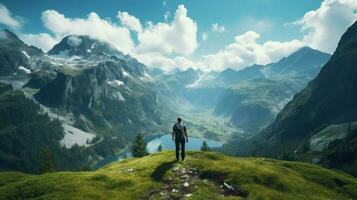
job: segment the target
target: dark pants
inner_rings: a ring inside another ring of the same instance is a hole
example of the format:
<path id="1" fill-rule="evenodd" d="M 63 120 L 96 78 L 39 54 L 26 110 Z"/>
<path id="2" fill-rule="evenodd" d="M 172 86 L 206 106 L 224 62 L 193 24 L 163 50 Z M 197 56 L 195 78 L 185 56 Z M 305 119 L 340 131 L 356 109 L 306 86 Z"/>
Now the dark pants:
<path id="1" fill-rule="evenodd" d="M 179 160 L 179 155 L 180 145 L 181 147 L 181 159 L 184 160 L 185 156 L 185 140 L 183 139 L 181 140 L 175 140 L 176 148 L 176 159 Z"/>

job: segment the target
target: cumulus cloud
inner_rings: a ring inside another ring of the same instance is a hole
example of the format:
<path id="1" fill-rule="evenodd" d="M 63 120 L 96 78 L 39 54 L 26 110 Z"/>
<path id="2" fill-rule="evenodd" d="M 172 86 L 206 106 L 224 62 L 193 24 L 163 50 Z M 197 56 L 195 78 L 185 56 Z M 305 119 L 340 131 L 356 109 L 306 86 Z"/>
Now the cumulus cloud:
<path id="1" fill-rule="evenodd" d="M 9 10 L 8 10 L 6 6 L 1 3 L 0 4 L 0 23 L 5 25 L 16 29 L 21 28 L 22 24 L 20 18 L 16 16 L 13 16 Z"/>
<path id="2" fill-rule="evenodd" d="M 300 25 L 301 25 L 302 31 L 307 32 L 303 40 L 310 46 L 317 49 L 327 52 L 332 53 L 335 49 L 341 36 L 352 23 L 357 20 L 357 16 L 356 12 L 357 6 L 357 0 L 325 0 L 318 9 L 308 12 L 299 20 L 294 23 Z"/>
<path id="3" fill-rule="evenodd" d="M 187 10 L 183 5 L 179 5 L 176 11 L 173 21 L 170 23 L 161 23 L 153 24 L 150 21 L 142 32 L 138 34 L 138 38 L 139 44 L 137 49 L 139 53 L 144 53 L 153 52 L 165 54 L 171 54 L 188 55 L 192 54 L 197 47 L 197 42 L 196 38 L 197 30 L 197 24 L 192 19 L 187 16 Z"/>
<path id="4" fill-rule="evenodd" d="M 42 19 L 45 26 L 57 36 L 63 36 L 69 34 L 87 35 L 94 38 L 107 42 L 111 44 L 118 49 L 125 53 L 130 53 L 134 48 L 134 43 L 131 38 L 130 31 L 126 28 L 113 23 L 106 19 L 101 19 L 97 14 L 93 12 L 89 14 L 87 18 L 68 18 L 54 10 L 47 10 L 42 13 Z"/>
<path id="5" fill-rule="evenodd" d="M 165 56 L 159 53 L 147 53 L 145 54 L 141 54 L 135 55 L 136 58 L 147 65 L 148 66 L 152 68 L 159 68 L 166 72 L 170 72 L 174 70 L 175 69 L 185 70 L 189 68 L 193 68 L 195 69 L 200 68 L 198 64 L 190 59 L 186 57 L 182 56 L 178 56 L 174 57 Z"/>
<path id="6" fill-rule="evenodd" d="M 24 42 L 41 48 L 45 51 L 49 50 L 65 36 L 69 34 L 86 35 L 110 43 L 119 50 L 131 55 L 150 67 L 156 67 L 168 71 L 178 68 L 183 70 L 189 67 L 198 68 L 205 71 L 213 70 L 218 71 L 228 67 L 240 69 L 253 64 L 265 64 L 277 61 L 303 46 L 308 45 L 314 48 L 331 53 L 335 48 L 342 34 L 357 18 L 357 0 L 324 0 L 319 8 L 309 12 L 293 24 L 300 26 L 304 36 L 302 40 L 278 41 L 272 41 L 258 42 L 260 34 L 272 28 L 273 24 L 266 20 L 247 19 L 239 25 L 245 30 L 250 30 L 241 35 L 236 36 L 232 42 L 214 53 L 203 56 L 194 61 L 189 58 L 195 51 L 198 46 L 197 37 L 197 23 L 187 15 L 187 10 L 184 5 L 179 5 L 174 15 L 169 19 L 170 12 L 166 12 L 164 16 L 165 20 L 155 24 L 149 21 L 144 25 L 138 18 L 120 10 L 117 15 L 119 22 L 115 24 L 106 18 L 102 18 L 93 12 L 83 18 L 69 18 L 55 10 L 47 10 L 42 13 L 42 19 L 44 26 L 52 33 L 24 34 L 18 31 L 18 35 Z M 15 28 L 21 28 L 22 23 L 18 16 L 13 16 L 7 8 L 0 3 L 0 23 Z M 225 26 L 215 23 L 211 25 L 211 29 L 201 33 L 200 38 L 202 43 L 208 39 L 208 35 L 213 33 L 220 34 L 226 31 Z M 130 37 L 133 32 L 137 32 L 137 43 Z M 81 42 L 73 38 L 73 46 Z"/>
<path id="7" fill-rule="evenodd" d="M 215 33 L 221 34 L 221 33 L 225 32 L 225 26 L 223 25 L 220 26 L 219 24 L 215 23 L 211 25 L 211 31 Z"/>
<path id="8" fill-rule="evenodd" d="M 44 33 L 41 33 L 37 34 L 19 34 L 19 36 L 26 44 L 38 47 L 42 49 L 42 50 L 46 52 L 50 50 L 53 46 L 59 42 L 59 38 L 54 38 L 49 35 L 50 34 Z"/>
<path id="9" fill-rule="evenodd" d="M 273 41 L 267 41 L 261 44 L 256 41 L 260 38 L 260 35 L 253 31 L 249 31 L 241 35 L 235 37 L 235 41 L 217 52 L 218 53 L 203 56 L 203 62 L 206 68 L 215 71 L 219 71 L 225 68 L 230 67 L 237 69 L 241 69 L 247 66 L 254 64 L 266 64 L 277 61 L 279 59 L 290 54 L 298 49 L 304 45 L 300 40 L 294 40 L 285 42 Z"/>
<path id="10" fill-rule="evenodd" d="M 131 30 L 138 32 L 141 32 L 142 30 L 142 26 L 139 20 L 139 19 L 134 16 L 130 15 L 126 12 L 121 12 L 119 11 L 117 16 L 119 19 L 122 25 L 127 27 Z"/>

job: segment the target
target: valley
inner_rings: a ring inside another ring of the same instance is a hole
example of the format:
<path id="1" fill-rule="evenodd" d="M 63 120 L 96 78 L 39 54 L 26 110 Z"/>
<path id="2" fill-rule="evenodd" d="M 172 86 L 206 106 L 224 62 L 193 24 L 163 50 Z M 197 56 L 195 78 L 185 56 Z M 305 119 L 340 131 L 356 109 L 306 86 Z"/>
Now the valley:
<path id="1" fill-rule="evenodd" d="M 86 36 L 69 35 L 64 38 L 47 53 L 42 52 L 38 49 L 33 50 L 19 39 L 16 35 L 8 31 L 2 31 L 6 37 L 1 44 L 4 57 L 10 50 L 16 52 L 9 57 L 21 58 L 22 64 L 17 66 L 9 61 L 10 67 L 0 77 L 2 81 L 13 86 L 15 90 L 22 91 L 28 99 L 32 99 L 34 103 L 39 105 L 43 113 L 49 116 L 51 120 L 59 120 L 62 125 L 64 137 L 58 141 L 60 145 L 68 149 L 78 146 L 82 149 L 88 151 L 88 160 L 85 165 L 94 166 L 103 159 L 110 158 L 130 147 L 130 143 L 137 133 L 142 133 L 147 136 L 154 133 L 161 132 L 169 134 L 177 116 L 182 116 L 189 131 L 190 137 L 214 140 L 221 143 L 226 143 L 230 141 L 250 138 L 270 123 L 286 103 L 316 75 L 327 60 L 329 55 L 307 47 L 302 48 L 276 63 L 265 65 L 254 65 L 239 71 L 230 68 L 219 73 L 212 72 L 208 73 L 190 68 L 186 70 L 167 73 L 160 71 L 153 71 L 135 59 L 115 49 L 111 45 Z"/>
<path id="2" fill-rule="evenodd" d="M 25 3 L 19 0 L 1 0 L 0 5 L 0 200 L 102 200 L 280 200 L 357 200 L 357 0 L 241 1 L 175 1 L 161 0 L 145 1 L 133 0 L 49 1 L 39 0 Z"/>

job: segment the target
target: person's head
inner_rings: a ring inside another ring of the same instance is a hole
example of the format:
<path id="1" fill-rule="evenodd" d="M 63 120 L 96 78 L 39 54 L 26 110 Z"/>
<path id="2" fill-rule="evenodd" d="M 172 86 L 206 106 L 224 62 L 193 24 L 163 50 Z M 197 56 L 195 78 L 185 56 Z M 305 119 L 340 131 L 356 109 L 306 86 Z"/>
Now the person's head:
<path id="1" fill-rule="evenodd" d="M 177 120 L 180 124 L 182 122 L 182 118 L 180 117 L 178 117 Z"/>

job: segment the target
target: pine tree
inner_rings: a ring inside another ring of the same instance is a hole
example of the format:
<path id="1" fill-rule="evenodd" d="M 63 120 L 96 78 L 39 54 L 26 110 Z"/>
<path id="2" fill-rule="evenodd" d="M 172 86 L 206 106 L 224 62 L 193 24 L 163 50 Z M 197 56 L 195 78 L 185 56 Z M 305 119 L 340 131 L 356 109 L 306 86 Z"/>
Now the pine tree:
<path id="1" fill-rule="evenodd" d="M 162 151 L 162 147 L 161 143 L 158 147 L 157 151 L 160 152 Z"/>
<path id="2" fill-rule="evenodd" d="M 127 152 L 124 152 L 123 157 L 122 155 L 122 159 L 126 159 L 128 156 L 127 157 Z"/>
<path id="3" fill-rule="evenodd" d="M 48 147 L 44 147 L 41 151 L 41 160 L 39 164 L 39 170 L 41 173 L 52 172 L 57 171 L 58 170 L 57 163 L 52 152 Z"/>
<path id="4" fill-rule="evenodd" d="M 206 141 L 203 141 L 201 148 L 201 151 L 211 151 L 211 150 Z"/>
<path id="5" fill-rule="evenodd" d="M 132 153 L 133 157 L 142 157 L 146 155 L 148 155 L 147 147 L 146 147 L 147 145 L 142 134 L 139 133 L 136 137 L 132 147 Z"/>

